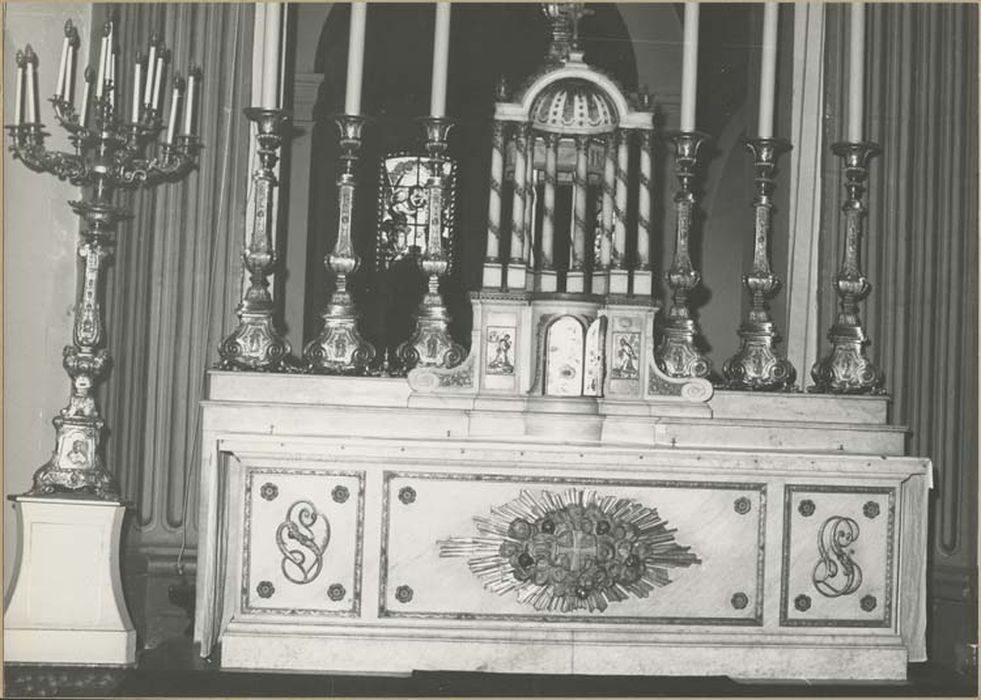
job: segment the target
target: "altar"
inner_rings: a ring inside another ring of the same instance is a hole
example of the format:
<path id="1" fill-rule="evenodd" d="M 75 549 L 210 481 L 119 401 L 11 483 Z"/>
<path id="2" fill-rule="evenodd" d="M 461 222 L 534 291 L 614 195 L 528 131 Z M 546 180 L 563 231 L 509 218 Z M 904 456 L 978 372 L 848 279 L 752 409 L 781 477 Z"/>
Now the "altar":
<path id="1" fill-rule="evenodd" d="M 675 243 L 664 302 L 655 299 L 651 260 L 654 103 L 650 95 L 626 95 L 613 78 L 586 63 L 577 41 L 582 4 L 545 3 L 551 36 L 545 65 L 518 88 L 500 85 L 493 115 L 486 244 L 481 288 L 468 294 L 474 316 L 468 345 L 451 335 L 440 283 L 453 266 L 456 173 L 446 140 L 452 123 L 444 114 L 449 5 L 437 4 L 433 99 L 423 151 L 392 154 L 380 163 L 376 266 L 382 270 L 411 261 L 428 281 L 412 333 L 395 348 L 373 346 L 361 333 L 362 316 L 346 284 L 361 263 L 353 239 L 356 168 L 364 121 L 355 90 L 337 123 L 342 137 L 337 240 L 325 262 L 337 285 L 322 313 L 322 329 L 297 360 L 277 330 L 266 277 L 275 264 L 268 218 L 282 115 L 260 115 L 256 213 L 244 256 L 252 279 L 239 310 L 239 327 L 220 345 L 221 364 L 210 372 L 203 406 L 195 640 L 226 669 L 405 675 L 417 670 L 614 675 L 724 675 L 741 679 L 904 680 L 908 663 L 925 660 L 927 496 L 931 483 L 930 461 L 905 456 L 906 430 L 890 423 L 881 373 L 867 356 L 856 304 L 870 291 L 856 259 L 862 231 L 862 186 L 872 146 L 855 138 L 834 148 L 845 164 L 849 239 L 836 285 L 841 311 L 829 335 L 831 350 L 812 368 L 809 392 L 797 389 L 795 368 L 781 355 L 767 302 L 780 287 L 767 259 L 775 160 L 788 145 L 766 132 L 748 141 L 756 173 L 754 265 L 744 281 L 752 306 L 739 330 L 740 350 L 716 373 L 701 350 L 690 298 L 701 282 L 688 248 L 697 213 L 696 165 L 704 135 L 694 130 L 694 102 L 682 94 L 682 130 L 671 134 L 678 182 L 674 208 Z M 688 32 L 697 37 L 697 6 L 687 5 L 685 71 L 692 71 Z M 352 9 L 351 36 L 364 36 L 364 7 Z M 567 217 L 556 214 L 559 189 L 572 205 Z M 766 12 L 775 33 L 776 6 Z"/>

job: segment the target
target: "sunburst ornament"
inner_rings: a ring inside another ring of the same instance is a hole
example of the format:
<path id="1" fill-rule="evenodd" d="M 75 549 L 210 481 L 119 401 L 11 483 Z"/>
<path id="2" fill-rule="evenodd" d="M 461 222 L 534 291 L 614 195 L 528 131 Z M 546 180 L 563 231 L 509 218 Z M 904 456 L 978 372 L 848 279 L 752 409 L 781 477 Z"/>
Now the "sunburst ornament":
<path id="1" fill-rule="evenodd" d="M 569 613 L 576 610 L 605 611 L 609 603 L 626 600 L 630 596 L 645 599 L 654 588 L 672 583 L 667 570 L 701 563 L 696 555 L 675 541 L 674 532 L 655 510 L 629 498 L 601 497 L 591 490 L 571 488 L 562 494 L 544 490 L 537 496 L 523 489 L 517 498 L 499 507 L 492 508 L 490 517 L 473 517 L 480 537 L 454 538 L 438 542 L 441 557 L 469 557 L 468 567 L 483 582 L 486 589 L 501 595 L 516 591 L 518 602 L 532 605 L 537 611 Z"/>

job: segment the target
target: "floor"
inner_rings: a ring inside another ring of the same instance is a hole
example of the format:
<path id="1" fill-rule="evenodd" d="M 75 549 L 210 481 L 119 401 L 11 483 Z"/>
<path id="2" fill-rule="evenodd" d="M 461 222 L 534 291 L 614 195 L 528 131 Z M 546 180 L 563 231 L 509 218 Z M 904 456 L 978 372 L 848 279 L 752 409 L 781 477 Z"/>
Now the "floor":
<path id="1" fill-rule="evenodd" d="M 978 697 L 977 679 L 954 674 L 926 664 L 911 664 L 908 682 L 884 684 L 836 684 L 740 683 L 724 677 L 690 678 L 664 677 L 588 677 L 425 672 L 402 678 L 353 676 L 226 672 L 197 657 L 188 638 L 174 639 L 142 654 L 136 669 L 112 669 L 5 665 L 4 697 L 337 697 L 378 696 L 401 697 L 573 697 L 777 697 L 798 696 L 821 697 Z"/>

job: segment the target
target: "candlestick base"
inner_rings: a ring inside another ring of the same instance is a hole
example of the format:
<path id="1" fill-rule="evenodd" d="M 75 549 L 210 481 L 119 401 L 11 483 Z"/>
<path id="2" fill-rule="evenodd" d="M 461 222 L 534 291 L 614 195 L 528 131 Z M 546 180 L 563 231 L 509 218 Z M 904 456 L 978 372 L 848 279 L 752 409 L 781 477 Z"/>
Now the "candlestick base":
<path id="1" fill-rule="evenodd" d="M 442 272 L 433 272 L 434 265 L 429 271 L 428 290 L 418 309 L 416 328 L 409 340 L 400 344 L 395 353 L 400 364 L 405 371 L 420 367 L 435 367 L 450 369 L 460 364 L 467 356 L 466 350 L 452 340 L 448 330 L 448 323 L 450 319 L 438 290 L 438 280 Z M 435 261 L 423 261 L 424 269 L 431 266 Z M 442 268 L 445 272 L 445 261 Z"/>
<path id="2" fill-rule="evenodd" d="M 376 349 L 362 337 L 358 329 L 359 315 L 347 290 L 347 274 L 339 268 L 354 268 L 354 259 L 341 260 L 332 258 L 329 265 L 337 276 L 337 287 L 322 315 L 323 327 L 318 337 L 306 345 L 303 352 L 303 357 L 309 371 L 320 374 L 349 375 L 362 375 L 367 372 L 376 355 Z"/>
<path id="3" fill-rule="evenodd" d="M 740 326 L 738 334 L 741 339 L 741 345 L 739 351 L 722 365 L 727 389 L 758 391 L 788 391 L 793 389 L 797 371 L 788 360 L 777 355 L 773 347 L 780 340 L 771 321 L 747 321 Z"/>

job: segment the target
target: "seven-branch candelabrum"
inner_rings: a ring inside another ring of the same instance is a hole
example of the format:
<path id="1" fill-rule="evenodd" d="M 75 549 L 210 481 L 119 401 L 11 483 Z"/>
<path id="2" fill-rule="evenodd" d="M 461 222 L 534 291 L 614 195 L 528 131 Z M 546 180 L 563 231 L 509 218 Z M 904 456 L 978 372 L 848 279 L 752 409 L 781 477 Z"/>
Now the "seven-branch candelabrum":
<path id="1" fill-rule="evenodd" d="M 82 199 L 68 204 L 83 221 L 77 250 L 84 266 L 75 311 L 73 342 L 64 349 L 63 365 L 71 380 L 70 400 L 55 418 L 56 444 L 51 459 L 35 473 L 31 495 L 81 494 L 104 499 L 118 499 L 118 489 L 101 456 L 101 438 L 104 425 L 95 397 L 96 386 L 105 376 L 111 361 L 105 346 L 103 313 L 104 269 L 111 259 L 116 226 L 130 214 L 114 203 L 114 192 L 118 187 L 133 188 L 181 178 L 194 166 L 200 144 L 194 130 L 194 100 L 202 78 L 198 69 L 191 69 L 187 84 L 175 74 L 170 114 L 165 141 L 157 143 L 164 126 L 161 116 L 163 81 L 170 54 L 155 38 L 151 43 L 149 57 L 138 56 L 134 66 L 134 93 L 130 105 L 124 104 L 118 84 L 119 63 L 112 21 L 104 25 L 98 69 L 85 69 L 81 102 L 75 103 L 77 63 L 80 42 L 75 27 L 67 22 L 56 89 L 50 100 L 56 121 L 68 132 L 72 152 L 53 152 L 45 149 L 45 126 L 40 119 L 38 58 L 30 46 L 16 53 L 15 109 L 13 123 L 7 125 L 13 156 L 35 172 L 48 173 L 83 189 Z M 183 102 L 183 127 L 178 135 L 178 118 Z"/>
<path id="2" fill-rule="evenodd" d="M 757 190 L 753 203 L 755 215 L 754 258 L 751 272 L 744 276 L 743 282 L 751 297 L 751 307 L 747 317 L 737 332 L 742 342 L 737 353 L 724 363 L 723 372 L 727 388 L 742 390 L 779 391 L 792 389 L 797 372 L 788 360 L 777 355 L 774 348 L 780 338 L 768 311 L 768 300 L 778 292 L 782 281 L 771 271 L 769 256 L 769 238 L 772 222 L 772 194 L 775 188 L 773 177 L 778 156 L 791 148 L 787 141 L 775 139 L 753 139 L 745 143 L 753 155 L 756 174 L 755 182 Z"/>
<path id="3" fill-rule="evenodd" d="M 319 335 L 304 348 L 304 359 L 309 371 L 331 374 L 363 374 L 367 372 L 376 354 L 375 348 L 361 336 L 358 328 L 360 316 L 348 291 L 348 276 L 357 269 L 360 261 L 354 250 L 352 233 L 356 187 L 355 168 L 359 155 L 365 118 L 357 115 L 345 114 L 335 118 L 340 132 L 340 145 L 342 168 L 337 182 L 338 192 L 339 216 L 336 241 L 332 250 L 324 259 L 325 266 L 335 277 L 335 290 L 322 314 L 323 327 Z"/>
<path id="4" fill-rule="evenodd" d="M 712 371 L 710 362 L 695 345 L 699 330 L 689 308 L 691 294 L 698 288 L 701 282 L 701 275 L 694 267 L 690 257 L 689 246 L 696 206 L 694 187 L 695 169 L 699 149 L 706 139 L 706 135 L 698 132 L 679 132 L 672 135 L 676 150 L 676 173 L 680 187 L 674 198 L 676 218 L 676 241 L 673 261 L 666 275 L 666 281 L 673 293 L 672 302 L 662 325 L 660 342 L 655 351 L 655 358 L 660 368 L 671 377 L 705 377 Z"/>
<path id="5" fill-rule="evenodd" d="M 230 370 L 263 371 L 277 371 L 291 367 L 290 357 L 291 347 L 275 328 L 273 299 L 269 290 L 268 278 L 277 263 L 273 237 L 275 190 L 278 184 L 275 169 L 282 143 L 282 134 L 290 116 L 281 110 L 251 107 L 244 110 L 246 117 L 257 126 L 257 152 L 259 166 L 253 174 L 253 191 L 251 204 L 252 218 L 247 227 L 243 259 L 249 275 L 249 286 L 236 312 L 239 319 L 238 327 L 219 345 L 219 368 Z"/>
<path id="6" fill-rule="evenodd" d="M 834 281 L 840 305 L 836 321 L 829 331 L 830 352 L 815 364 L 811 372 L 815 384 L 811 391 L 842 394 L 868 394 L 882 392 L 883 374 L 865 354 L 865 349 L 869 342 L 860 321 L 858 305 L 872 289 L 861 268 L 860 257 L 865 211 L 862 200 L 869 159 L 881 151 L 877 145 L 865 142 L 845 142 L 833 144 L 832 152 L 841 157 L 844 165 L 846 198 L 842 208 L 845 214 L 845 238 L 842 264 Z"/>
<path id="7" fill-rule="evenodd" d="M 418 262 L 427 279 L 427 291 L 417 311 L 416 326 L 412 336 L 397 348 L 396 355 L 402 368 L 408 370 L 418 367 L 434 367 L 451 368 L 461 363 L 466 357 L 465 349 L 453 341 L 448 328 L 450 318 L 438 289 L 440 279 L 449 269 L 449 256 L 443 245 L 444 232 L 450 229 L 453 216 L 453 192 L 447 190 L 443 165 L 446 161 L 447 137 L 453 122 L 444 118 L 429 117 L 422 120 L 426 136 L 426 151 L 435 164 L 425 185 L 429 216 L 426 228 L 426 250 Z"/>

